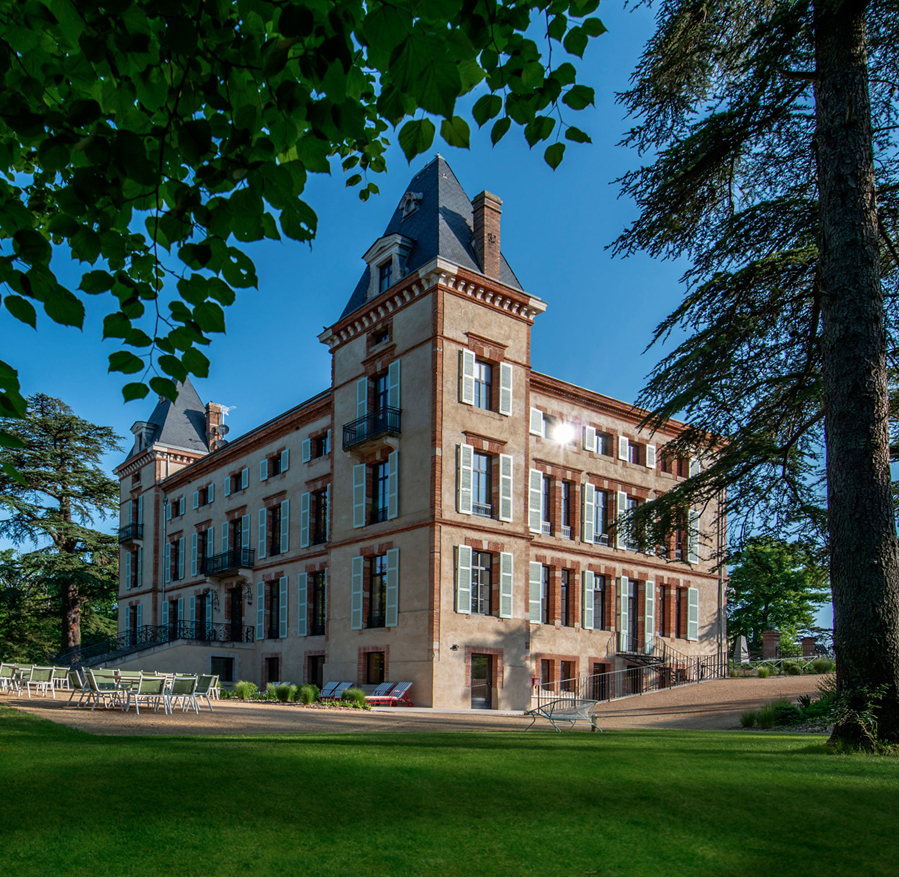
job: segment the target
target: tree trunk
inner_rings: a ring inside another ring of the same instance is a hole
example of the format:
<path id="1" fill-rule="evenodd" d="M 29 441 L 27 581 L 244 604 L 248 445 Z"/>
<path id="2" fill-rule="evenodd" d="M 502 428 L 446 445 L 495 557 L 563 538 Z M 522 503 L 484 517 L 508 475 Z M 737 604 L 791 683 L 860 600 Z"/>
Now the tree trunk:
<path id="1" fill-rule="evenodd" d="M 84 601 L 79 596 L 77 584 L 68 581 L 61 588 L 62 605 L 61 612 L 62 639 L 61 648 L 65 649 L 80 645 L 81 641 L 81 609 Z"/>
<path id="2" fill-rule="evenodd" d="M 866 49 L 865 0 L 815 0 L 816 103 L 816 137 L 821 235 L 822 337 L 831 577 L 833 599 L 838 688 L 858 710 L 875 690 L 883 691 L 876 708 L 880 741 L 899 741 L 899 559 L 890 490 L 886 348 L 881 283 Z M 835 728 L 832 739 L 855 744 L 864 742 L 858 726 L 847 721 Z"/>

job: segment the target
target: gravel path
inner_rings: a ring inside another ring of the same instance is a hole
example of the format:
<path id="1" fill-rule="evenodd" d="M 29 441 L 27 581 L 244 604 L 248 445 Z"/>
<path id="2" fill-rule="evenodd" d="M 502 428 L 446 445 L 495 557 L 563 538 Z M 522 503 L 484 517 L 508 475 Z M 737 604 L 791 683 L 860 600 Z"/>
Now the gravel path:
<path id="1" fill-rule="evenodd" d="M 66 707 L 67 696 L 56 695 L 58 699 L 1 697 L 0 702 L 40 717 L 90 733 L 104 735 L 158 735 L 344 733 L 382 731 L 469 731 L 474 730 L 519 731 L 530 725 L 530 719 L 516 714 L 492 713 L 488 711 L 445 712 L 437 710 L 397 708 L 371 711 L 308 709 L 277 704 L 257 704 L 228 701 L 216 701 L 214 714 L 203 707 L 200 714 L 178 712 L 170 716 L 145 710 L 139 716 L 134 712 L 98 709 L 94 711 Z M 604 704 L 598 710 L 598 725 L 605 730 L 650 729 L 727 730 L 739 727 L 739 714 L 779 697 L 793 699 L 803 694 L 815 694 L 821 676 L 787 676 L 762 679 L 752 677 L 712 681 Z M 533 727 L 549 731 L 549 724 L 541 722 Z M 578 731 L 588 732 L 587 727 L 577 727 Z"/>

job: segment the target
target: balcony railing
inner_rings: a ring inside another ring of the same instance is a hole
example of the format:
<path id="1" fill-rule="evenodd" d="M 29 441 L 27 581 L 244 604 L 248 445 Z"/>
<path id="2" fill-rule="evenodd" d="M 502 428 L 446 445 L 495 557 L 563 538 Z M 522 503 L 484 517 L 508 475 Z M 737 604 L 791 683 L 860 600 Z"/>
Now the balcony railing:
<path id="1" fill-rule="evenodd" d="M 139 523 L 131 523 L 119 529 L 118 539 L 119 543 L 124 543 L 136 540 L 142 539 L 143 531 L 143 525 Z"/>
<path id="2" fill-rule="evenodd" d="M 237 548 L 215 555 L 203 558 L 202 572 L 205 576 L 223 576 L 241 569 L 253 569 L 255 562 L 255 550 L 246 548 Z"/>
<path id="3" fill-rule="evenodd" d="M 552 526 L 551 522 L 546 521 L 542 521 L 541 526 L 541 531 L 542 535 L 552 535 Z"/>
<path id="4" fill-rule="evenodd" d="M 401 409 L 388 407 L 368 413 L 363 417 L 343 426 L 343 449 L 346 450 L 375 438 L 387 435 L 401 435 Z"/>

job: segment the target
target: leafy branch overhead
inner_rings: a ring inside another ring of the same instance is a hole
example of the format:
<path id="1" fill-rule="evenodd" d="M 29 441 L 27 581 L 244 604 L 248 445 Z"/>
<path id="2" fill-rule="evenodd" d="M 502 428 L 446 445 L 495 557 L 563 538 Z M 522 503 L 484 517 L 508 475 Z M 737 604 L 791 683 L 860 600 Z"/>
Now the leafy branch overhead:
<path id="1" fill-rule="evenodd" d="M 472 119 L 481 126 L 492 119 L 494 144 L 515 124 L 523 129 L 530 146 L 549 140 L 544 159 L 555 169 L 567 141 L 586 142 L 590 137 L 563 121 L 563 110 L 580 111 L 593 103 L 593 90 L 577 83 L 572 57 L 581 58 L 590 40 L 605 30 L 593 13 L 599 0 L 371 0 L 277 0 L 172 0 L 164 5 L 140 0 L 104 0 L 103 4 L 65 0 L 21 0 L 0 5 L 0 154 L 5 174 L 0 183 L 0 289 L 8 315 L 36 328 L 39 308 L 59 324 L 81 327 L 88 297 L 99 298 L 106 309 L 103 337 L 119 339 L 123 348 L 110 356 L 110 370 L 136 376 L 124 388 L 125 399 L 143 398 L 151 389 L 174 399 L 177 380 L 207 374 L 209 336 L 225 331 L 225 310 L 239 290 L 257 285 L 256 268 L 242 245 L 265 238 L 311 242 L 317 227 L 316 211 L 302 199 L 308 173 L 328 173 L 337 160 L 363 200 L 379 190 L 372 176 L 383 171 L 391 126 L 408 160 L 430 148 L 437 130 L 453 146 L 468 147 L 470 126 L 457 112 L 457 100 L 479 86 L 486 92 L 473 106 Z M 15 369 L 0 362 L 0 416 L 24 416 Z M 60 280 L 53 257 L 57 250 L 82 265 L 81 281 L 74 290 Z"/>

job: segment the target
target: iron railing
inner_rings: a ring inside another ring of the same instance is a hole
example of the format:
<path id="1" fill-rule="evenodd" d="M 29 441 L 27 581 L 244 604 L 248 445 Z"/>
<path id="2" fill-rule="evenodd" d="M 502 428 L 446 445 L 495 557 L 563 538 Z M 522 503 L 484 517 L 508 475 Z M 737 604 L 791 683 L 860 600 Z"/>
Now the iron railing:
<path id="1" fill-rule="evenodd" d="M 401 409 L 388 407 L 374 411 L 343 426 L 343 449 L 347 450 L 352 447 L 373 438 L 384 435 L 401 435 Z"/>
<path id="2" fill-rule="evenodd" d="M 119 543 L 124 543 L 132 541 L 136 539 L 142 539 L 143 531 L 143 525 L 139 523 L 131 523 L 125 526 L 124 526 L 119 529 L 118 538 Z"/>
<path id="3" fill-rule="evenodd" d="M 104 637 L 64 650 L 53 657 L 51 662 L 58 666 L 70 666 L 90 664 L 122 657 L 138 651 L 178 640 L 186 640 L 204 642 L 243 642 L 252 643 L 254 639 L 254 628 L 230 623 L 190 622 L 181 621 L 163 625 L 146 625 L 128 630 L 116 636 Z"/>
<path id="4" fill-rule="evenodd" d="M 205 576 L 220 576 L 241 569 L 250 569 L 254 567 L 255 561 L 255 550 L 247 548 L 235 548 L 219 554 L 203 558 L 202 571 Z"/>

